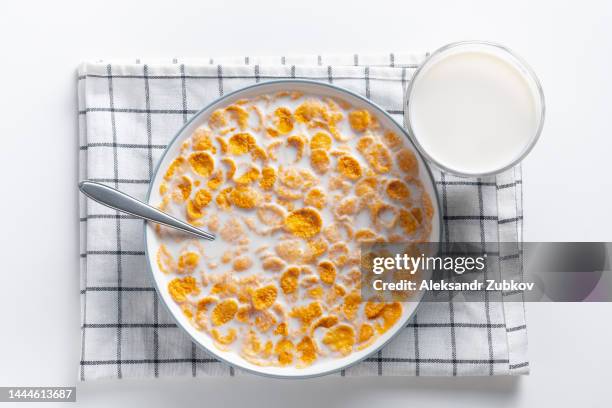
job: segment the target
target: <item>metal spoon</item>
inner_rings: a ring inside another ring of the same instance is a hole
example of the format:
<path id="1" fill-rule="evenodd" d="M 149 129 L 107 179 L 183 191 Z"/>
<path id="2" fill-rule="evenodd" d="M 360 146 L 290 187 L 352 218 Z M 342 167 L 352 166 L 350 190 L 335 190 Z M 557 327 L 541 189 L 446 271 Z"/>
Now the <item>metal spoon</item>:
<path id="1" fill-rule="evenodd" d="M 211 241 L 215 239 L 214 235 L 194 227 L 130 196 L 120 191 L 100 183 L 88 181 L 84 181 L 79 184 L 79 190 L 88 197 L 101 204 L 117 210 L 140 218 L 158 223 Z"/>

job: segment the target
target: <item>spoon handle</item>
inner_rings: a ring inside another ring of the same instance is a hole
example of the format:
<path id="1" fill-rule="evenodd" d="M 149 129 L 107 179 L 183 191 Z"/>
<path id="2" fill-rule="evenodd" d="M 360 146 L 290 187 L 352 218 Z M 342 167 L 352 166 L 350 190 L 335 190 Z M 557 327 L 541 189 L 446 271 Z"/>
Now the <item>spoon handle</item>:
<path id="1" fill-rule="evenodd" d="M 131 215 L 171 227 L 207 240 L 214 240 L 215 236 L 209 233 L 196 228 L 191 225 L 169 215 L 120 191 L 100 183 L 88 181 L 84 181 L 78 184 L 80 191 L 88 197 L 101 204 L 106 206 Z"/>

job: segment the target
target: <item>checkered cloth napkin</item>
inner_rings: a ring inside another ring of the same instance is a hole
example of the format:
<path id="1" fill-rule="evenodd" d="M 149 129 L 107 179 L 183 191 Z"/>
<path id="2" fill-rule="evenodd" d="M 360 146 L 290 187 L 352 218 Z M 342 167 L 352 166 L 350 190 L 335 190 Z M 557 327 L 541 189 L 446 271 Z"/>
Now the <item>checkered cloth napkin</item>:
<path id="1" fill-rule="evenodd" d="M 280 78 L 303 78 L 332 83 L 363 95 L 383 107 L 401 124 L 404 120 L 404 90 L 424 55 L 389 54 L 380 55 L 214 58 L 202 60 L 142 61 L 138 60 L 86 63 L 80 67 L 78 75 L 80 154 L 80 178 L 106 183 L 140 199 L 144 199 L 154 167 L 167 144 L 184 123 L 200 109 L 218 97 L 250 84 Z M 144 253 L 142 221 L 128 215 L 121 214 L 81 197 L 80 215 L 81 315 L 82 325 L 80 379 L 187 376 L 237 375 L 242 373 L 216 360 L 191 342 L 160 303 L 147 269 Z M 528 372 L 526 325 L 523 302 L 508 302 L 506 296 L 485 294 L 481 302 L 448 301 L 424 304 L 397 337 L 382 350 L 361 363 L 337 375 L 428 375 L 432 376 L 524 374 Z M 444 240 L 478 242 L 521 242 L 522 214 L 520 166 L 493 177 L 465 179 L 434 171 L 444 215 Z M 520 254 L 501 254 L 494 267 L 506 278 L 519 273 Z"/>

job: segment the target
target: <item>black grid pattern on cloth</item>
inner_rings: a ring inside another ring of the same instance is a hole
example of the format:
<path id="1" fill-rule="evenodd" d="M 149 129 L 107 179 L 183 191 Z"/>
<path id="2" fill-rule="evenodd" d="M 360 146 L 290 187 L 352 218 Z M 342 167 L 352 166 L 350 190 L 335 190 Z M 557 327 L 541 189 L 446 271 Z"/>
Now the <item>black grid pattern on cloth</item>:
<path id="1" fill-rule="evenodd" d="M 307 56 L 215 58 L 193 61 L 92 63 L 82 64 L 78 77 L 79 109 L 79 177 L 107 183 L 139 198 L 144 198 L 156 162 L 174 133 L 199 109 L 218 97 L 249 84 L 279 78 L 306 78 L 336 84 L 361 94 L 382 106 L 400 123 L 404 120 L 404 91 L 422 56 L 394 53 L 386 55 Z M 243 373 L 217 361 L 190 341 L 161 305 L 146 269 L 142 236 L 142 221 L 81 198 L 80 215 L 81 237 L 81 350 L 79 379 L 222 375 L 231 376 Z M 342 371 L 338 375 L 480 375 L 524 374 L 528 372 L 525 316 L 522 302 L 504 302 L 501 295 L 484 293 L 482 302 L 461 303 L 456 302 L 424 304 L 397 337 L 383 349 L 361 363 Z M 466 180 L 435 171 L 434 176 L 443 209 L 444 241 L 478 241 L 483 245 L 500 240 L 520 242 L 522 238 L 522 182 L 519 167 L 494 177 Z M 520 254 L 501 254 L 487 274 L 520 274 Z"/>

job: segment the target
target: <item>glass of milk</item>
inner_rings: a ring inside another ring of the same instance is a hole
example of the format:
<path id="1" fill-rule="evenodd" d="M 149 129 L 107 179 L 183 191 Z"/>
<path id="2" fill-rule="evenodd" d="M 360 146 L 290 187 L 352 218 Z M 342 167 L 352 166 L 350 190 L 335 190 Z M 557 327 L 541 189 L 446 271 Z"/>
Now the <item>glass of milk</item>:
<path id="1" fill-rule="evenodd" d="M 460 176 L 475 177 L 496 174 L 515 165 L 524 158 L 537 141 L 543 127 L 545 108 L 543 92 L 538 79 L 530 67 L 517 55 L 505 47 L 492 43 L 471 41 L 450 44 L 431 54 L 415 73 L 407 91 L 407 120 L 408 132 L 422 154 L 442 169 Z"/>

